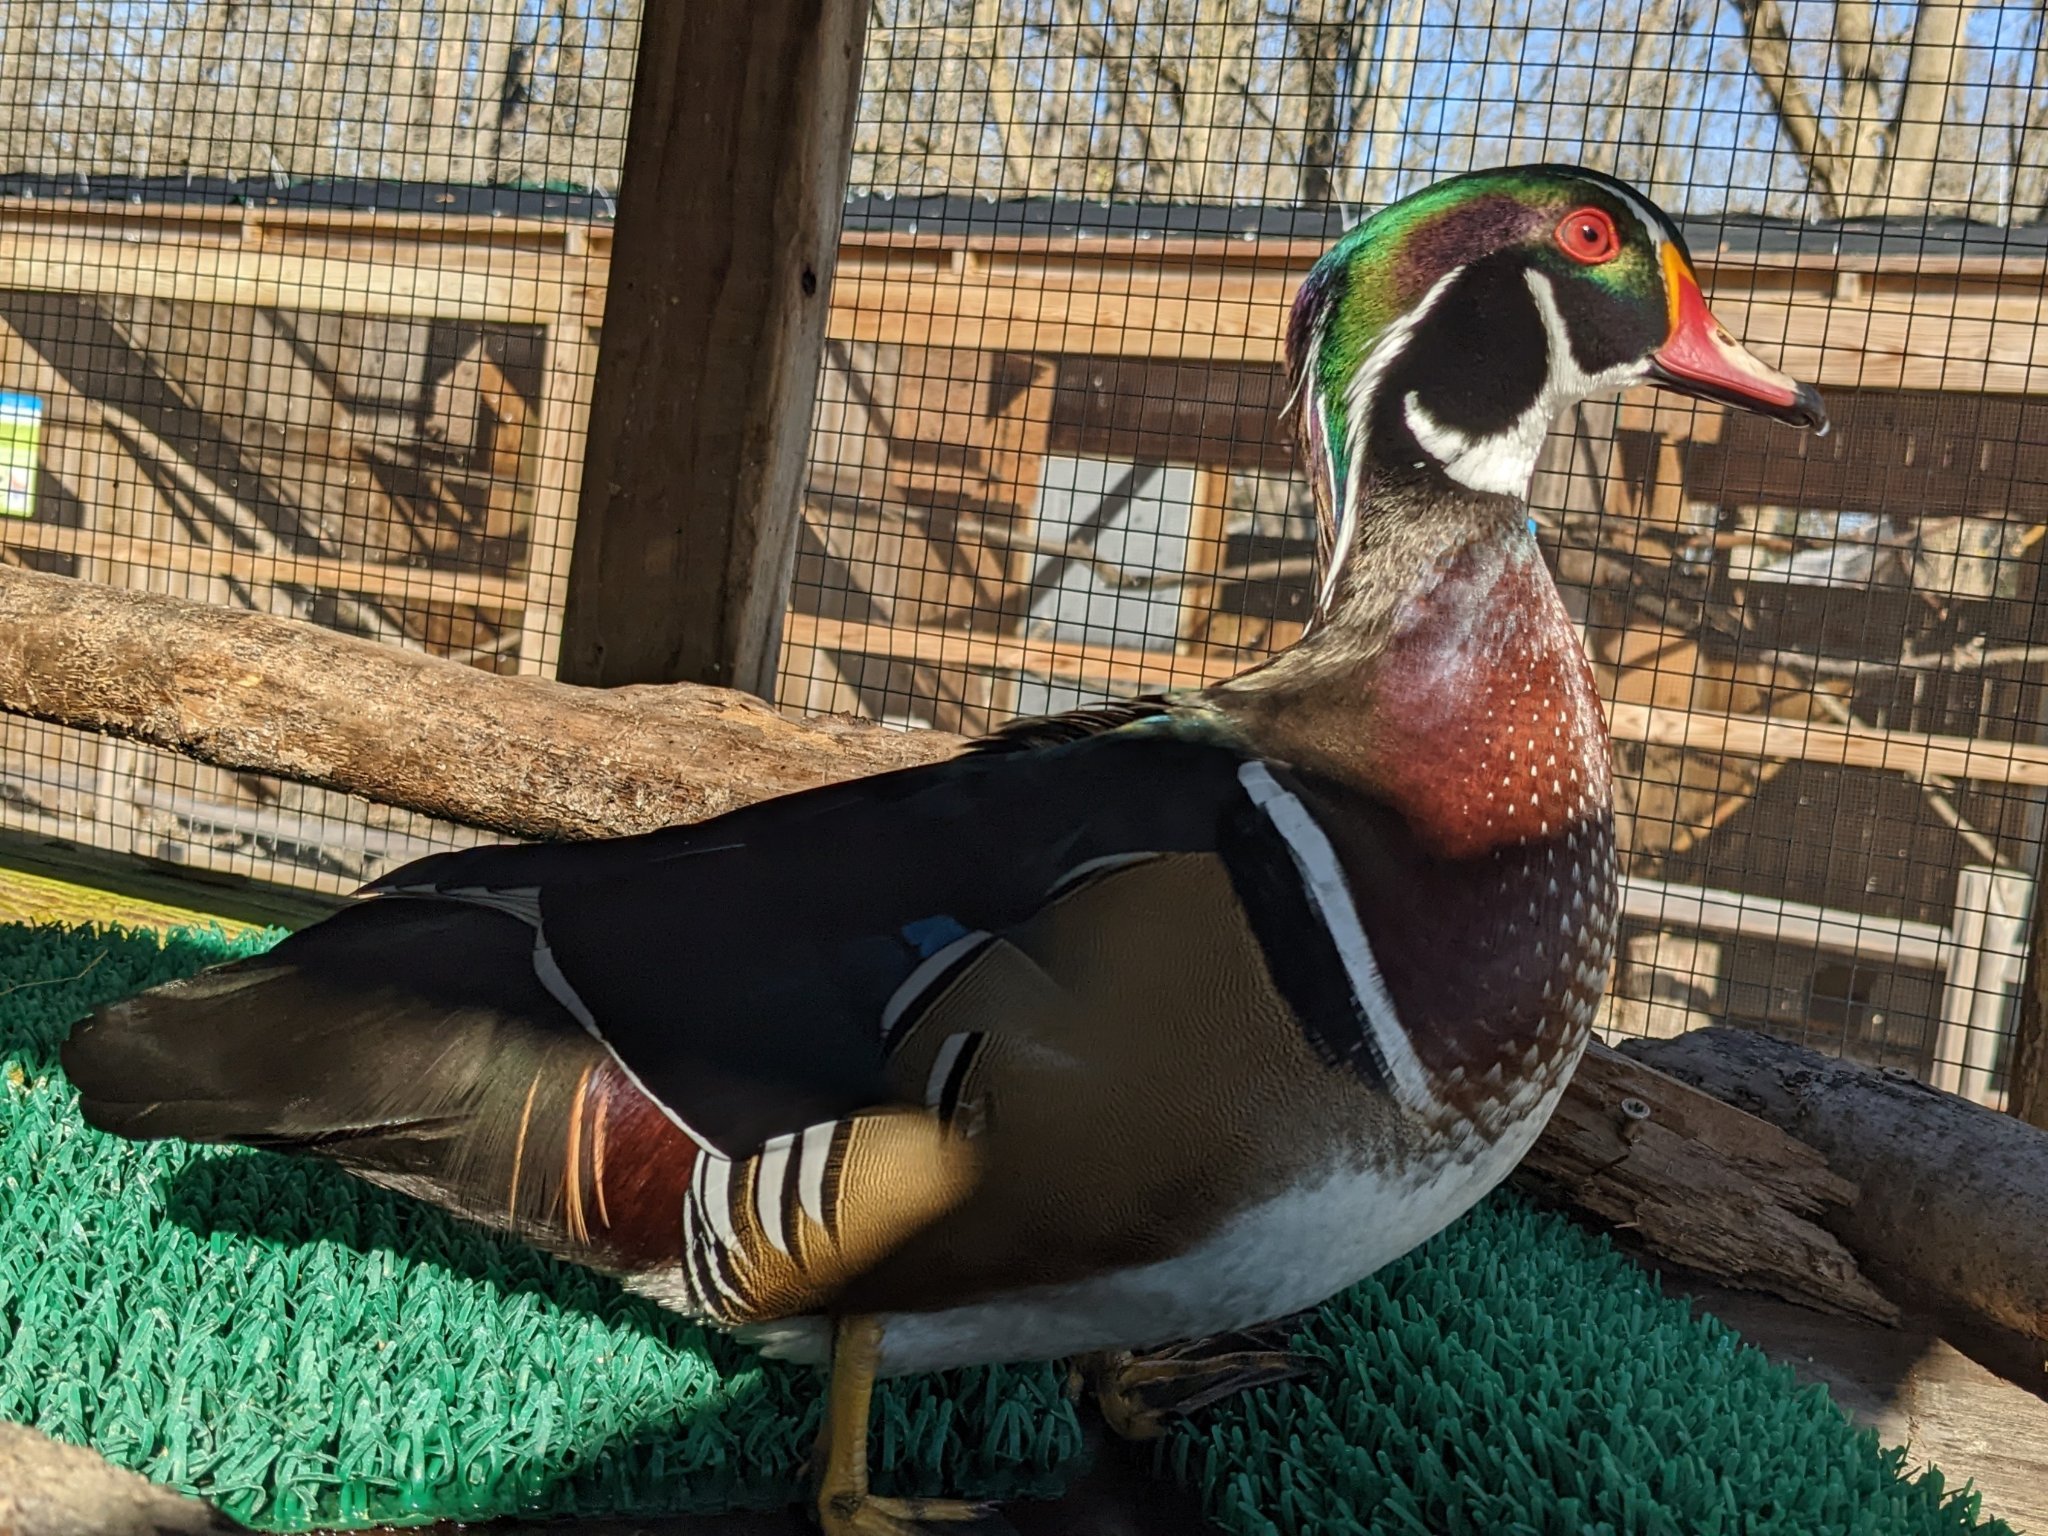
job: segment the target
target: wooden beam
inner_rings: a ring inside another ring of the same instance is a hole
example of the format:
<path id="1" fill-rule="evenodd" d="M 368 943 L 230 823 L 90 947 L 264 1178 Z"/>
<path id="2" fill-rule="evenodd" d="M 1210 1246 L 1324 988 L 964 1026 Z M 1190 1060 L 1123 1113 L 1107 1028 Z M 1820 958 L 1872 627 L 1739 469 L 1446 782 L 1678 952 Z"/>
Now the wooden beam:
<path id="1" fill-rule="evenodd" d="M 1093 645 L 1049 639 L 1018 638 L 925 628 L 911 628 L 824 619 L 802 614 L 790 614 L 784 627 L 788 643 L 912 662 L 952 670 L 1026 671 L 1063 680 L 1109 683 L 1136 689 L 1199 684 L 1231 676 L 1251 665 L 1251 659 L 1177 655 L 1170 651 Z"/>
<path id="2" fill-rule="evenodd" d="M 159 240 L 140 250 L 94 235 L 0 232 L 0 291 L 52 292 L 373 316 L 544 324 L 561 310 L 564 289 L 583 290 L 593 273 L 590 261 L 488 246 L 470 250 L 436 241 L 431 251 L 412 241 L 336 254 L 204 241 Z"/>
<path id="3" fill-rule="evenodd" d="M 2006 1112 L 2032 1125 L 2048 1131 L 2048 891 L 2042 883 L 2048 879 L 2048 843 L 2044 843 L 2036 860 L 2034 901 L 2028 924 L 2027 947 L 2014 1042 L 2007 1075 Z"/>
<path id="4" fill-rule="evenodd" d="M 1875 731 L 1772 718 L 1732 716 L 1613 702 L 1608 707 L 1610 733 L 1617 739 L 1732 756 L 1787 759 L 2011 785 L 2048 786 L 2048 747 L 1892 730 Z"/>
<path id="5" fill-rule="evenodd" d="M 452 603 L 502 610 L 519 610 L 527 601 L 525 580 L 395 564 L 255 551 L 190 543 L 167 546 L 161 541 L 11 518 L 0 518 L 0 547 L 62 554 L 138 568 L 166 566 L 176 571 L 231 578 L 248 583 L 298 585 L 322 591 L 345 592 L 407 604 Z"/>
<path id="6" fill-rule="evenodd" d="M 522 618 L 517 665 L 521 675 L 556 676 L 586 447 L 585 430 L 599 351 L 580 316 L 564 315 L 546 331 L 542 369 L 540 415 L 532 510 L 527 532 L 527 603 Z"/>
<path id="7" fill-rule="evenodd" d="M 860 72 L 866 0 L 703 0 L 703 4 L 649 6 L 644 17 L 565 617 L 561 677 L 595 685 L 683 681 L 725 685 L 772 697 L 816 384 L 832 286 Z"/>
<path id="8" fill-rule="evenodd" d="M 1901 731 L 1876 731 L 1764 717 L 1735 716 L 1610 701 L 1606 708 L 1613 738 L 1721 755 L 1829 764 L 2010 785 L 2048 786 L 2048 747 Z M 789 642 L 954 669 L 1023 670 L 1068 680 L 1108 683 L 1132 689 L 1198 685 L 1231 677 L 1261 657 L 1212 653 L 1180 655 L 1142 649 L 879 624 L 862 624 L 792 614 L 787 623 Z"/>

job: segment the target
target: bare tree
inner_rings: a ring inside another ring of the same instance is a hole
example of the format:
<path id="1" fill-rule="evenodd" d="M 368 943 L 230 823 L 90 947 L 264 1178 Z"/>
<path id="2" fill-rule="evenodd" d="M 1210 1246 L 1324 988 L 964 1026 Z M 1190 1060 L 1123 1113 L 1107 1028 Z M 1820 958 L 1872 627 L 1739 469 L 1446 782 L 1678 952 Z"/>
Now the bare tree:
<path id="1" fill-rule="evenodd" d="M 1832 56 L 1832 77 L 1801 72 L 1800 55 L 1808 52 L 1792 34 L 1779 0 L 1732 0 L 1744 27 L 1750 63 L 1830 214 L 1839 218 L 1928 213 L 1943 128 L 1964 55 L 1961 44 L 1971 7 L 1956 0 L 1920 0 L 1909 35 L 1902 41 L 1878 36 L 1875 7 L 1864 0 L 1837 0 L 1834 33 L 1824 46 Z M 1833 86 L 1834 110 L 1830 115 L 1821 88 Z"/>

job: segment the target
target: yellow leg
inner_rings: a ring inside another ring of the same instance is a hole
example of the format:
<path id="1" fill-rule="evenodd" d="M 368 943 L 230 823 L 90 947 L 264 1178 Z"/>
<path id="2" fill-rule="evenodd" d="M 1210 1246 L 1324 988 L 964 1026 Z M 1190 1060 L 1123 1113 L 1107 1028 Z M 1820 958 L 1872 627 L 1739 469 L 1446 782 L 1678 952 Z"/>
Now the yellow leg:
<path id="1" fill-rule="evenodd" d="M 988 1519 L 992 1506 L 966 1501 L 880 1498 L 868 1492 L 867 1443 L 871 1396 L 884 1332 L 878 1318 L 853 1316 L 836 1324 L 820 1459 L 821 1475 L 816 1503 L 824 1536 L 915 1536 L 929 1523 L 954 1524 Z"/>

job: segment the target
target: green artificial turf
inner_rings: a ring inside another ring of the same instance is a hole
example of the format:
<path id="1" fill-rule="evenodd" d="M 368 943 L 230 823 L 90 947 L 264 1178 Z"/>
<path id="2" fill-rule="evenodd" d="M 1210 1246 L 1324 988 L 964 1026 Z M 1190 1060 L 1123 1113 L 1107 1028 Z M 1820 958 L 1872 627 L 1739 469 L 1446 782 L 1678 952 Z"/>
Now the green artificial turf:
<path id="1" fill-rule="evenodd" d="M 236 1150 L 122 1144 L 84 1129 L 54 1056 L 70 1021 L 94 1005 L 268 942 L 264 936 L 0 927 L 0 1419 L 24 1420 L 271 1529 L 523 1513 L 699 1511 L 793 1500 L 819 1408 L 815 1373 L 767 1363 L 586 1275 L 312 1163 Z M 1316 1377 L 1237 1400 L 1176 1431 L 1159 1451 L 1163 1467 L 1203 1488 L 1220 1523 L 1245 1535 L 1357 1532 L 1921 1533 L 2006 1530 L 1932 1475 L 1903 1478 L 1899 1458 L 1716 1323 L 1699 1321 L 1602 1240 L 1501 1196 L 1422 1250 L 1322 1310 L 1299 1341 L 1323 1366 Z M 881 1488 L 989 1496 L 1050 1491 L 1079 1466 L 1082 1432 L 1052 1367 L 961 1372 L 889 1385 L 877 1401 L 875 1468 Z"/>

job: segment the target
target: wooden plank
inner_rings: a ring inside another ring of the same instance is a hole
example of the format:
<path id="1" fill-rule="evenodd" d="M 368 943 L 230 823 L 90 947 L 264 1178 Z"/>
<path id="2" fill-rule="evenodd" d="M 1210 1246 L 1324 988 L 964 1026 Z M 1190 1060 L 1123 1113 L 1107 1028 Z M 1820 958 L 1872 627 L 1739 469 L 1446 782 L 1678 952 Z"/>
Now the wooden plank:
<path id="1" fill-rule="evenodd" d="M 1176 633 L 1182 655 L 1191 654 L 1207 642 L 1219 589 L 1216 574 L 1223 565 L 1228 512 L 1229 470 L 1205 465 L 1196 470 L 1187 546 L 1186 572 L 1191 579 L 1179 589 Z"/>
<path id="2" fill-rule="evenodd" d="M 100 209 L 50 200 L 10 200 L 0 247 L 0 288 L 151 297 L 296 309 L 544 324 L 568 308 L 594 315 L 603 303 L 613 231 L 581 222 L 293 209 Z M 833 337 L 931 346 L 1273 365 L 1278 359 L 1294 288 L 1320 250 L 1319 242 L 902 236 L 860 231 L 846 236 L 843 278 L 830 298 Z M 2029 391 L 2048 386 L 2048 327 L 2042 326 L 2042 262 L 2031 258 L 1820 258 L 1779 253 L 1701 262 L 1711 301 L 1721 319 L 1763 357 L 1825 387 Z M 1784 285 L 1788 274 L 1856 269 L 1897 274 L 1854 300 Z M 822 288 L 829 260 L 810 264 Z"/>
<path id="3" fill-rule="evenodd" d="M 1217 364 L 1189 367 L 1172 358 L 1078 356 L 1061 358 L 1054 401 L 1051 445 L 1055 451 L 1114 458 L 1291 472 L 1295 464 L 1293 438 L 1282 416 L 1289 392 L 1281 370 L 1272 362 L 1242 367 Z"/>
<path id="4" fill-rule="evenodd" d="M 293 205 L 253 206 L 177 202 L 139 205 L 69 198 L 9 197 L 3 202 L 8 226 L 44 224 L 113 231 L 125 240 L 152 239 L 154 231 L 208 228 L 260 232 L 266 240 L 354 239 L 382 235 L 482 244 L 570 248 L 585 240 L 602 252 L 612 238 L 609 224 L 569 218 Z M 921 258 L 935 266 L 952 266 L 957 254 L 1103 264 L 1185 266 L 1192 264 L 1305 272 L 1328 246 L 1326 240 L 1227 236 L 1106 236 L 867 229 L 846 231 L 840 244 L 847 253 Z M 1709 288 L 1780 286 L 1799 273 L 1822 278 L 1812 292 L 1831 292 L 1836 273 L 1854 272 L 1953 288 L 1993 280 L 2021 287 L 2048 279 L 2048 258 L 2022 251 L 1962 256 L 1939 250 L 1916 252 L 1902 247 L 1882 253 L 1839 253 L 1820 247 L 1800 252 L 1729 252 L 1695 249 L 1696 267 Z"/>
<path id="5" fill-rule="evenodd" d="M 1274 362 L 1281 357 L 1287 312 L 1301 272 L 1076 260 L 1064 273 L 1044 261 L 965 270 L 891 267 L 871 261 L 849 262 L 834 301 L 831 332 L 835 339 L 1110 356 L 1175 357 L 1230 363 Z M 1708 292 L 1718 317 L 1762 358 L 1826 388 L 1925 388 L 2025 392 L 2048 387 L 2048 342 L 2040 288 L 2017 286 L 1983 298 L 1941 293 L 1877 295 L 1857 305 L 1756 290 L 1745 284 Z M 1045 304 L 1049 290 L 1061 295 L 1058 305 Z"/>
<path id="6" fill-rule="evenodd" d="M 382 598 L 412 604 L 457 603 L 501 610 L 520 609 L 528 600 L 525 580 L 335 558 L 262 553 L 187 543 L 168 547 L 160 542 L 110 533 L 7 518 L 0 520 L 0 547 L 58 553 L 135 567 L 159 566 L 169 560 L 178 570 L 266 585 L 288 584 Z"/>
<path id="7" fill-rule="evenodd" d="M 1611 734 L 1617 739 L 1721 755 L 1802 761 L 2012 785 L 2048 786 L 2048 747 L 1900 731 L 1881 732 L 1806 722 L 1610 702 L 1607 707 Z M 933 629 L 850 623 L 793 614 L 787 622 L 792 643 L 954 668 L 1025 670 L 1065 679 L 1104 682 L 1133 688 L 1203 684 L 1235 675 L 1260 658 L 1253 655 L 1175 655 L 1129 647 L 1094 646 L 1046 639 L 1004 638 Z"/>
<path id="8" fill-rule="evenodd" d="M 1892 966 L 1905 965 L 1941 970 L 1948 966 L 1954 947 L 1949 930 L 1936 924 L 1887 918 L 1776 898 L 1663 881 L 1641 876 L 1621 876 L 1622 915 L 1651 926 L 1696 929 L 1851 955 Z"/>
<path id="9" fill-rule="evenodd" d="M 6 197 L 0 204 L 9 230 L 66 229 L 98 233 L 101 238 L 122 241 L 131 252 L 135 245 L 198 232 L 255 243 L 326 242 L 389 238 L 447 244 L 553 249 L 573 254 L 575 245 L 587 242 L 602 249 L 609 244 L 610 226 L 577 219 L 300 206 L 182 203 L 140 205 L 66 198 Z"/>
<path id="10" fill-rule="evenodd" d="M 527 604 L 522 616 L 517 668 L 522 675 L 555 676 L 559 664 L 562 624 L 586 452 L 585 433 L 598 354 L 597 344 L 580 318 L 566 317 L 549 328 L 544 352 L 534 496 L 527 543 Z"/>
<path id="11" fill-rule="evenodd" d="M 1230 676 L 1250 665 L 1252 658 L 1227 659 L 1121 647 L 1103 647 L 1050 639 L 1003 637 L 822 619 L 793 613 L 784 622 L 787 643 L 926 664 L 949 669 L 1020 670 L 1065 680 L 1110 683 L 1135 689 L 1204 683 Z"/>
<path id="12" fill-rule="evenodd" d="M 1734 756 L 1787 759 L 1900 772 L 1917 777 L 1932 775 L 1996 784 L 2048 786 L 2048 747 L 1901 731 L 1880 732 L 1807 722 L 1715 714 L 1621 703 L 1608 705 L 1610 733 L 1617 739 Z"/>
<path id="13" fill-rule="evenodd" d="M 597 686 L 691 680 L 772 696 L 839 231 L 868 6 L 861 0 L 705 0 L 697 5 L 649 7 L 643 19 L 598 372 L 590 411 L 586 469 L 565 613 L 561 676 Z"/>
<path id="14" fill-rule="evenodd" d="M 2043 843 L 2035 861 L 2035 897 L 2028 924 L 2027 947 L 2014 1040 L 2008 1067 L 2006 1112 L 2038 1128 L 2048 1130 L 2048 885 L 2048 842 Z"/>
<path id="15" fill-rule="evenodd" d="M 186 239 L 161 240 L 138 246 L 97 236 L 8 229 L 0 232 L 0 291 L 63 293 L 408 318 L 542 324 L 561 311 L 563 292 L 598 288 L 604 274 L 590 260 L 487 247 L 473 251 L 435 241 L 430 252 L 416 242 L 389 242 L 375 248 L 330 254 Z"/>

